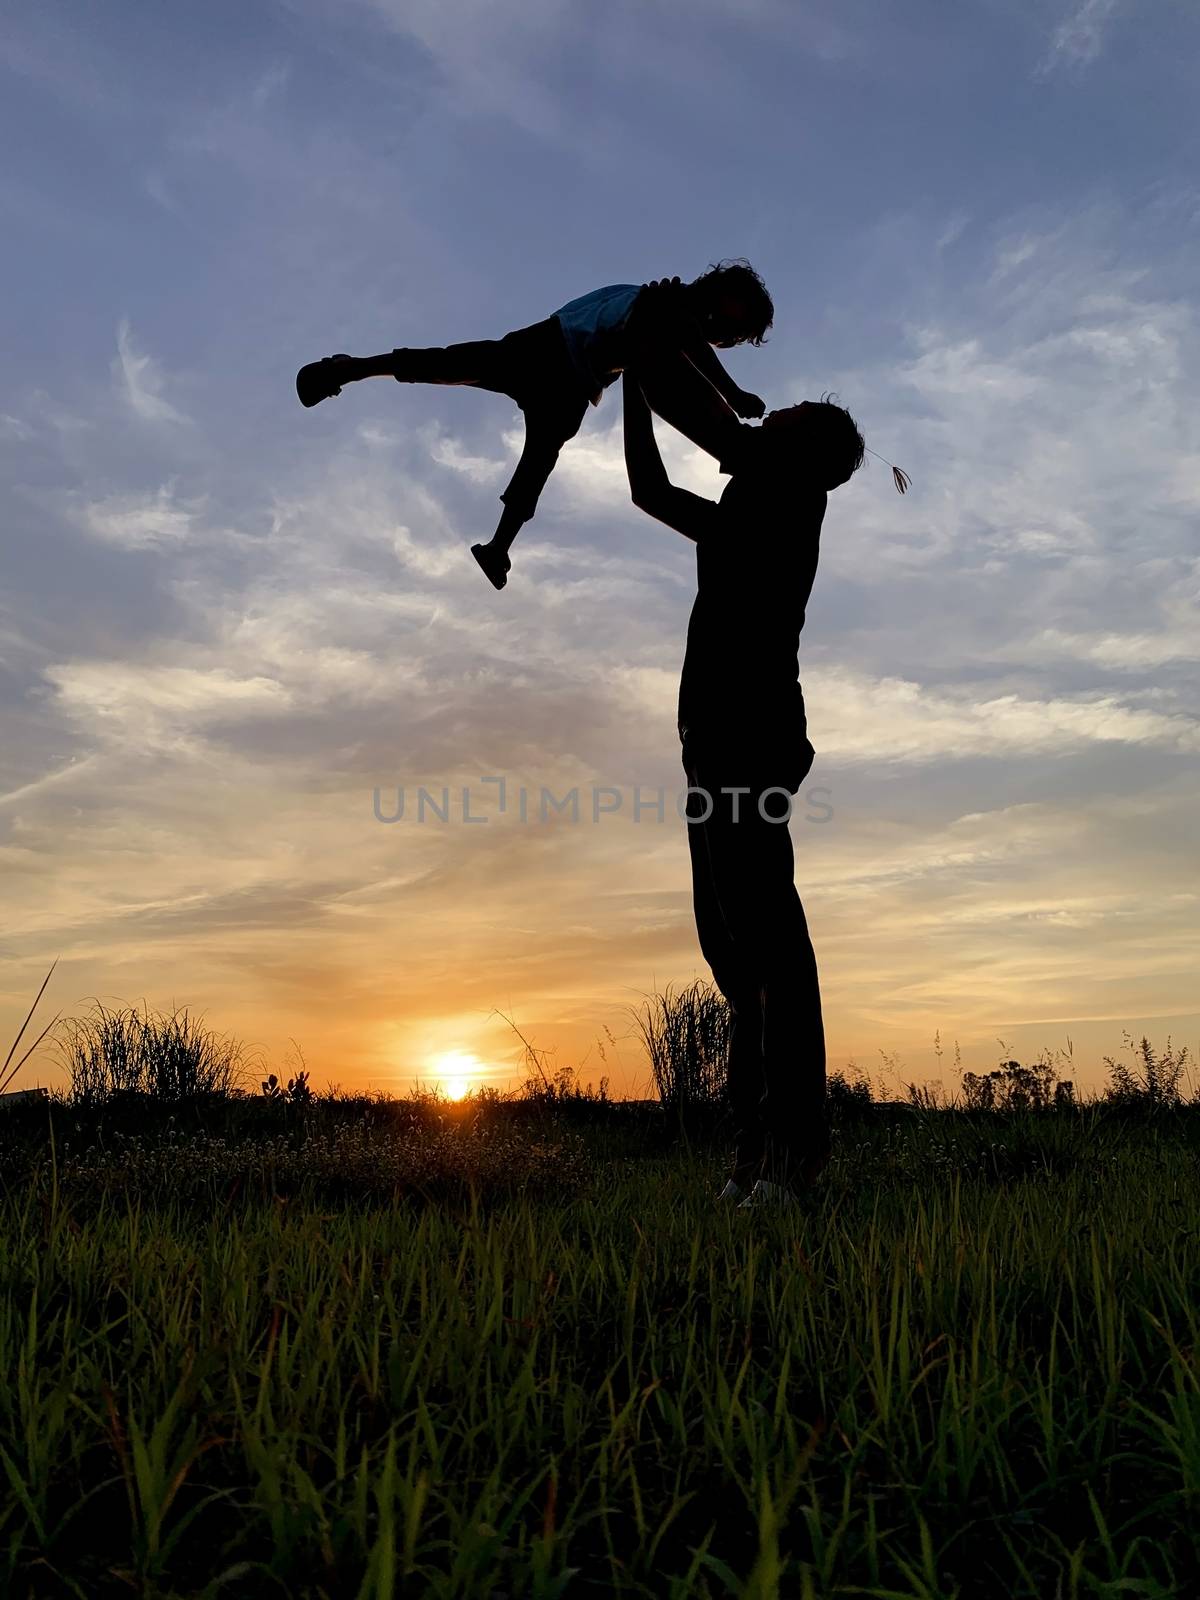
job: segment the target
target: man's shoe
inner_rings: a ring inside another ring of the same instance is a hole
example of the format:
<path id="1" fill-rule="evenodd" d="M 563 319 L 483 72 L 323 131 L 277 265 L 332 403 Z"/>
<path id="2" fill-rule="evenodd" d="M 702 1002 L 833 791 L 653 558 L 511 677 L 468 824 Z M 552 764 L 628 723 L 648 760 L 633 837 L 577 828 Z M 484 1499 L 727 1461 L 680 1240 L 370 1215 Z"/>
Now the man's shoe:
<path id="1" fill-rule="evenodd" d="M 757 1209 L 780 1210 L 790 1209 L 799 1205 L 799 1198 L 791 1189 L 768 1180 L 759 1179 L 749 1196 L 738 1205 L 737 1210 L 750 1210 Z"/>
<path id="2" fill-rule="evenodd" d="M 347 381 L 348 373 L 344 365 L 352 359 L 343 353 L 320 359 L 301 368 L 296 376 L 296 388 L 299 399 L 304 406 L 311 407 L 326 398 L 340 394 L 342 382 Z"/>

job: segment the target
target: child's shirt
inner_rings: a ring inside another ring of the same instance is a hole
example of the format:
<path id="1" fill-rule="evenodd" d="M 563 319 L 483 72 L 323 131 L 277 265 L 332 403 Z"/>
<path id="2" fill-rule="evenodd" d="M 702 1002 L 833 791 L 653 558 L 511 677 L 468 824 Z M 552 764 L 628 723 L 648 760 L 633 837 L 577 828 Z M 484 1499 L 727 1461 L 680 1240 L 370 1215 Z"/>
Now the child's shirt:
<path id="1" fill-rule="evenodd" d="M 620 376 L 624 365 L 624 326 L 642 285 L 618 284 L 600 288 L 570 302 L 556 312 L 574 365 L 585 385 L 592 404 L 598 406 L 604 390 Z"/>

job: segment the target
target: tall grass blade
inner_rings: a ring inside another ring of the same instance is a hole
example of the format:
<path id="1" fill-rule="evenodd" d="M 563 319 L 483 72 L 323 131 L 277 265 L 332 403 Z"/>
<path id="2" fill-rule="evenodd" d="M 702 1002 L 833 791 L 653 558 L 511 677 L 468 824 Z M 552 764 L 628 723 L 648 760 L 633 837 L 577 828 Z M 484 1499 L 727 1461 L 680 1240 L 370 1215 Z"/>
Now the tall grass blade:
<path id="1" fill-rule="evenodd" d="M 10 1071 L 9 1066 L 57 964 L 57 957 L 48 972 L 10 1049 L 0 1072 L 0 1093 L 4 1092 L 8 1084 L 41 1043 L 59 1019 L 58 1013 Z"/>

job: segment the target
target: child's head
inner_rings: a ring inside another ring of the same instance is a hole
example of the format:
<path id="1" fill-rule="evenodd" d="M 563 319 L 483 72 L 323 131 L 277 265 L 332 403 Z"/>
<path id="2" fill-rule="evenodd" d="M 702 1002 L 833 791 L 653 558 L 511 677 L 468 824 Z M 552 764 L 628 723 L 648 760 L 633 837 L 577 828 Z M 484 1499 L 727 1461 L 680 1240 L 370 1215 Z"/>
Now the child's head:
<path id="1" fill-rule="evenodd" d="M 847 482 L 864 461 L 865 443 L 855 421 L 846 409 L 833 403 L 832 396 L 826 395 L 819 401 L 806 401 L 794 406 L 771 412 L 765 417 L 758 432 L 763 446 L 762 464 L 768 470 L 791 475 L 814 476 L 822 489 L 829 491 Z"/>
<path id="2" fill-rule="evenodd" d="M 761 345 L 773 319 L 773 303 L 760 276 L 746 260 L 732 260 L 712 265 L 689 286 L 695 299 L 708 342 L 721 348 L 729 348 L 745 342 Z"/>

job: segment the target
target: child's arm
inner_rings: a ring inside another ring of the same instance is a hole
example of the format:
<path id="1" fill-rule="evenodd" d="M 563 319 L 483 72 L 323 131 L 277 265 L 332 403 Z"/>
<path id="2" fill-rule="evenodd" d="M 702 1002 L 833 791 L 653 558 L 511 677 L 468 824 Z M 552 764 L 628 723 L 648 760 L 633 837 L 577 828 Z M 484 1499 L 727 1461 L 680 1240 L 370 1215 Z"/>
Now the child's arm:
<path id="1" fill-rule="evenodd" d="M 766 408 L 764 401 L 759 397 L 741 389 L 722 364 L 711 345 L 700 338 L 683 343 L 683 352 L 697 369 L 717 390 L 740 418 L 762 418 Z"/>
<path id="2" fill-rule="evenodd" d="M 695 541 L 716 528 L 718 503 L 673 485 L 669 479 L 656 443 L 650 409 L 635 376 L 625 371 L 623 378 L 625 460 L 633 504 Z"/>
<path id="3" fill-rule="evenodd" d="M 639 307 L 643 318 L 649 317 L 651 327 L 658 323 L 657 334 L 651 335 L 675 344 L 740 418 L 762 418 L 766 409 L 765 402 L 758 396 L 742 389 L 727 371 L 704 336 L 696 319 L 682 311 L 676 292 L 681 289 L 679 277 L 655 280 L 645 286 Z"/>

